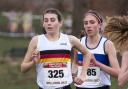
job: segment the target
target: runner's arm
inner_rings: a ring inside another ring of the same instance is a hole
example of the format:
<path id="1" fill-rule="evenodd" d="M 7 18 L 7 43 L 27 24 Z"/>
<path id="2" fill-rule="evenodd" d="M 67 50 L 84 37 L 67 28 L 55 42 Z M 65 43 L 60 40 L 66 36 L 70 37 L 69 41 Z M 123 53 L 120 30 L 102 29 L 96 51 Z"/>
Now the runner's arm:
<path id="1" fill-rule="evenodd" d="M 83 54 L 83 62 L 82 71 L 79 77 L 81 77 L 83 81 L 85 81 L 86 73 L 87 73 L 87 69 L 89 66 L 91 58 L 91 54 L 87 49 L 85 46 L 80 43 L 80 40 L 73 36 L 69 36 L 70 41 L 73 47 L 74 47 Z"/>
<path id="2" fill-rule="evenodd" d="M 121 70 L 119 74 L 118 81 L 119 86 L 121 86 L 121 87 L 125 85 L 128 81 L 128 51 L 125 51 L 124 53 L 123 51 L 122 58 Z"/>
<path id="3" fill-rule="evenodd" d="M 110 66 L 105 65 L 97 61 L 96 65 L 97 63 L 97 67 L 98 66 L 103 70 L 112 76 L 117 78 L 120 70 L 119 64 L 117 58 L 116 54 L 116 50 L 113 43 L 109 40 L 107 42 L 106 40 L 105 47 L 105 51 L 107 55 L 108 53 L 108 57 L 110 64 Z"/>
<path id="4" fill-rule="evenodd" d="M 25 73 L 26 72 L 32 68 L 32 67 L 35 63 L 36 62 L 34 58 L 33 52 L 35 52 L 37 44 L 37 37 L 36 36 L 32 38 L 29 44 L 28 49 L 23 60 L 21 64 L 21 72 Z"/>

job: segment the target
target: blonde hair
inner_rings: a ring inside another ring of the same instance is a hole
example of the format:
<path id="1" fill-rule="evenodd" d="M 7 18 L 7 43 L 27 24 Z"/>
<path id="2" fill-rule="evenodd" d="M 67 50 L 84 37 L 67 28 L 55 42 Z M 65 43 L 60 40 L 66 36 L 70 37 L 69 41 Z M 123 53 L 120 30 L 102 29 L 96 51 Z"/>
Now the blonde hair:
<path id="1" fill-rule="evenodd" d="M 105 28 L 105 33 L 104 31 L 105 37 L 106 35 L 109 39 L 113 41 L 118 51 L 119 49 L 120 52 L 128 50 L 128 16 L 112 16 L 114 17 L 110 17 Z"/>

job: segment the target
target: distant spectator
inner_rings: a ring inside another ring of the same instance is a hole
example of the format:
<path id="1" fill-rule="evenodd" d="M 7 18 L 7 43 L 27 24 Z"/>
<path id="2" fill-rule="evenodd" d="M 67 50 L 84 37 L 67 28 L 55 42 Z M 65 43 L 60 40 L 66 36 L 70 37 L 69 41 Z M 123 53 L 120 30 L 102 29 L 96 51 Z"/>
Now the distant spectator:
<path id="1" fill-rule="evenodd" d="M 32 21 L 33 19 L 32 12 L 28 11 L 28 12 L 23 13 L 22 18 L 22 24 L 24 33 L 27 33 L 32 32 Z"/>
<path id="2" fill-rule="evenodd" d="M 72 19 L 71 15 L 68 15 L 65 20 L 64 22 L 64 26 L 66 30 L 67 35 L 68 34 L 71 34 L 72 30 Z"/>
<path id="3" fill-rule="evenodd" d="M 11 12 L 5 12 L 4 11 L 3 16 L 6 16 L 8 18 L 9 22 L 9 26 L 10 32 L 15 33 L 13 32 L 17 32 L 19 23 L 19 14 L 13 10 L 9 11 Z"/>

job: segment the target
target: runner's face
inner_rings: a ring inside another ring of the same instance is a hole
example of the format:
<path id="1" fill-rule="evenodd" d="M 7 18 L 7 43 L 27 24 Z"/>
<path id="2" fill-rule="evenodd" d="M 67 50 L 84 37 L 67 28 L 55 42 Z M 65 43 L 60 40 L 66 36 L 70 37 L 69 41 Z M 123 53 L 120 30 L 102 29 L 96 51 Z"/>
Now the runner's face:
<path id="1" fill-rule="evenodd" d="M 84 28 L 87 35 L 88 36 L 93 36 L 99 34 L 100 25 L 97 19 L 97 18 L 90 14 L 89 14 L 87 15 L 86 15 L 83 22 L 84 22 Z"/>
<path id="2" fill-rule="evenodd" d="M 59 22 L 56 14 L 50 13 L 46 13 L 48 14 L 44 14 L 43 25 L 44 29 L 45 27 L 46 33 L 50 33 L 59 32 L 59 29 L 61 26 L 62 25 L 61 22 Z"/>

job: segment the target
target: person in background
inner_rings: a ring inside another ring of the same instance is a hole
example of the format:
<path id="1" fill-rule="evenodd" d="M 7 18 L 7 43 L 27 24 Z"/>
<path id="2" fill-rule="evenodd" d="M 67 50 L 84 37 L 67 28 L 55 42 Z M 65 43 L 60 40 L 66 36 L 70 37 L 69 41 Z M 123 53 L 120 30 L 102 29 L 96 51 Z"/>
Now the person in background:
<path id="1" fill-rule="evenodd" d="M 118 82 L 119 86 L 123 87 L 128 81 L 128 16 L 112 16 L 114 17 L 109 17 L 109 19 L 105 29 L 105 32 L 104 32 L 107 37 L 113 41 L 116 46 L 116 47 L 118 51 L 122 56 L 121 71 L 119 73 Z"/>
<path id="2" fill-rule="evenodd" d="M 94 57 L 91 61 L 90 63 L 90 67 L 88 68 L 86 77 L 86 81 L 80 85 L 75 84 L 76 88 L 77 89 L 110 89 L 111 83 L 110 75 L 116 78 L 118 77 L 119 71 L 120 69 L 116 54 L 116 52 L 113 42 L 102 36 L 103 29 L 102 27 L 104 22 L 103 18 L 98 12 L 91 10 L 90 10 L 84 14 L 83 22 L 84 26 L 85 36 L 81 38 L 81 42 L 84 46 L 88 48 L 88 50 L 92 53 Z M 77 61 L 83 61 L 83 54 L 82 56 L 81 52 L 78 52 Z M 83 62 L 80 63 L 76 65 L 78 65 L 78 76 L 79 76 L 81 69 L 82 64 L 83 66 Z"/>
<path id="3" fill-rule="evenodd" d="M 20 20 L 19 16 L 20 18 L 20 13 L 15 12 L 17 11 L 12 10 L 9 12 L 4 12 L 2 15 L 7 17 L 9 21 L 9 28 L 11 33 L 19 32 L 17 31 L 18 29 L 18 27 Z"/>
<path id="4" fill-rule="evenodd" d="M 91 54 L 87 49 L 87 48 L 80 43 L 79 39 L 78 39 L 74 36 L 61 33 L 60 30 L 63 23 L 63 21 L 61 13 L 56 9 L 52 8 L 47 8 L 43 14 L 42 19 L 42 25 L 47 33 L 39 35 L 33 37 L 30 42 L 27 52 L 21 64 L 21 72 L 25 73 L 25 72 L 29 71 L 32 67 L 32 66 L 36 65 L 37 79 L 37 84 L 39 87 L 39 89 L 71 89 L 70 84 L 72 83 L 73 79 L 72 80 L 71 65 L 71 50 L 73 47 L 80 51 L 83 54 L 84 58 L 83 64 L 82 71 L 79 76 L 75 78 L 75 81 L 78 85 L 83 83 L 85 80 L 86 72 L 91 59 Z M 86 57 L 86 61 L 85 59 Z"/>
<path id="5" fill-rule="evenodd" d="M 33 16 L 32 12 L 30 10 L 25 12 L 22 14 L 22 20 L 23 32 L 26 33 L 32 33 L 32 28 Z"/>
<path id="6" fill-rule="evenodd" d="M 73 16 L 69 15 L 65 18 L 64 22 L 64 26 L 66 30 L 66 34 L 71 34 L 72 32 L 72 17 Z"/>

